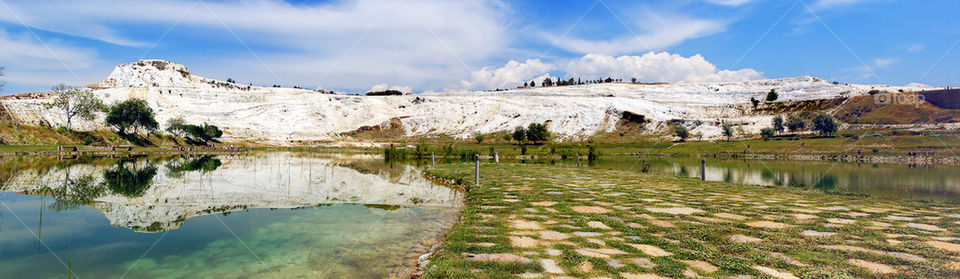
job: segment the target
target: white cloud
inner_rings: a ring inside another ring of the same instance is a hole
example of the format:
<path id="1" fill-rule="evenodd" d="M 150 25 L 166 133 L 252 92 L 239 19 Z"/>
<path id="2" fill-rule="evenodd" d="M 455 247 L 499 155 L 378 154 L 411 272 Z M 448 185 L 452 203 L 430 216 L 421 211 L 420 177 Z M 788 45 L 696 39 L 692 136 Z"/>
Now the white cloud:
<path id="1" fill-rule="evenodd" d="M 468 81 L 462 81 L 462 87 L 468 89 L 485 89 L 508 88 L 513 88 L 531 80 L 536 77 L 554 69 L 554 65 L 541 62 L 539 59 L 534 59 L 523 62 L 523 63 L 511 60 L 504 67 L 493 69 L 489 67 L 485 67 L 481 70 L 472 72 Z"/>
<path id="2" fill-rule="evenodd" d="M 718 70 L 717 67 L 699 55 L 686 57 L 666 52 L 649 52 L 641 56 L 622 56 L 616 57 L 600 54 L 588 54 L 578 60 L 572 61 L 567 67 L 566 71 L 569 76 L 591 79 L 610 77 L 628 80 L 636 77 L 639 81 L 650 82 L 710 82 L 755 80 L 763 78 L 763 74 L 753 69 L 729 70 Z"/>
<path id="3" fill-rule="evenodd" d="M 916 53 L 923 51 L 925 48 L 923 44 L 921 44 L 917 43 L 919 44 L 914 44 L 912 45 L 907 49 L 909 52 Z"/>
<path id="4" fill-rule="evenodd" d="M 874 63 L 877 68 L 884 68 L 890 65 L 895 62 L 896 62 L 896 59 L 892 58 L 876 58 L 878 59 L 874 59 Z"/>
<path id="5" fill-rule="evenodd" d="M 718 5 L 730 6 L 734 7 L 742 5 L 750 2 L 754 0 L 705 0 L 706 2 Z"/>
<path id="6" fill-rule="evenodd" d="M 818 0 L 812 4 L 812 8 L 816 10 L 821 10 L 834 8 L 845 7 L 854 6 L 852 5 L 870 2 L 876 2 L 881 0 Z"/>
<path id="7" fill-rule="evenodd" d="M 407 84 L 418 88 L 447 86 L 473 71 L 468 65 L 486 62 L 504 53 L 513 36 L 507 32 L 509 7 L 499 0 L 457 1 L 433 0 L 353 0 L 331 1 L 315 4 L 293 4 L 280 0 L 214 1 L 177 0 L 165 1 L 130 0 L 118 3 L 113 0 L 74 1 L 70 0 L 8 2 L 13 12 L 0 8 L 0 22 L 19 24 L 14 14 L 34 28 L 145 49 L 169 27 L 177 23 L 166 39 L 203 34 L 219 44 L 230 44 L 244 51 L 243 43 L 256 50 L 256 56 L 245 52 L 233 52 L 199 58 L 194 61 L 165 57 L 185 64 L 195 72 L 217 78 L 229 77 L 259 84 L 290 83 L 306 86 L 321 84 L 329 88 L 367 88 L 374 83 Z M 165 49 L 169 54 L 177 52 L 168 45 Z"/>
<path id="8" fill-rule="evenodd" d="M 102 73 L 90 70 L 96 65 L 104 65 L 94 50 L 66 45 L 58 41 L 48 41 L 44 44 L 33 39 L 33 37 L 26 34 L 8 34 L 5 29 L 0 29 L 0 61 L 0 66 L 6 66 L 5 74 L 11 88 L 5 89 L 5 93 L 14 93 L 21 87 L 47 88 L 59 83 L 65 83 L 75 85 L 83 85 L 92 81 L 87 79 L 98 80 L 106 75 L 110 69 L 104 69 Z"/>
<path id="9" fill-rule="evenodd" d="M 682 15 L 659 13 L 650 11 L 646 11 L 635 17 L 639 19 L 637 24 L 640 34 L 606 40 L 591 40 L 576 38 L 566 38 L 558 40 L 553 34 L 547 36 L 552 41 L 557 41 L 557 46 L 568 51 L 582 54 L 589 53 L 600 53 L 613 55 L 664 49 L 678 44 L 688 40 L 708 36 L 723 31 L 727 23 L 720 20 L 694 18 Z"/>

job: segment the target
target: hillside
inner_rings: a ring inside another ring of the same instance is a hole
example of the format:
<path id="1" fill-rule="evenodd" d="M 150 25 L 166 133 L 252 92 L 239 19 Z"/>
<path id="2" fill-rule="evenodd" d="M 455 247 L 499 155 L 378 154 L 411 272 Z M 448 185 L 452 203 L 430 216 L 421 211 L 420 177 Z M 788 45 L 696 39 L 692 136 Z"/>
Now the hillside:
<path id="1" fill-rule="evenodd" d="M 897 87 L 881 85 L 855 85 L 835 84 L 811 77 L 763 80 L 744 82 L 685 84 L 633 84 L 617 83 L 522 89 L 494 92 L 453 92 L 398 96 L 351 96 L 327 94 L 311 90 L 251 86 L 210 79 L 194 75 L 183 65 L 161 60 L 143 60 L 138 62 L 120 65 L 104 80 L 88 87 L 108 104 L 130 98 L 143 98 L 154 108 L 159 122 L 164 124 L 169 118 L 182 117 L 192 123 L 209 123 L 224 128 L 226 139 L 286 145 L 320 141 L 332 141 L 344 139 L 357 130 L 388 130 L 407 136 L 450 136 L 456 138 L 468 138 L 477 133 L 497 133 L 532 123 L 547 123 L 550 131 L 560 140 L 584 139 L 598 133 L 613 132 L 624 115 L 641 115 L 650 121 L 643 128 L 649 131 L 663 129 L 665 122 L 678 120 L 708 138 L 720 136 L 719 122 L 739 123 L 748 131 L 755 132 L 769 123 L 770 116 L 750 112 L 748 103 L 751 97 L 762 99 L 770 89 L 778 90 L 781 100 L 807 100 L 866 95 L 869 90 L 908 91 L 931 89 L 927 87 Z M 59 127 L 65 122 L 61 116 L 41 106 L 51 98 L 50 94 L 22 94 L 0 98 L 6 117 L 23 124 Z M 82 130 L 102 128 L 102 121 L 74 124 Z"/>

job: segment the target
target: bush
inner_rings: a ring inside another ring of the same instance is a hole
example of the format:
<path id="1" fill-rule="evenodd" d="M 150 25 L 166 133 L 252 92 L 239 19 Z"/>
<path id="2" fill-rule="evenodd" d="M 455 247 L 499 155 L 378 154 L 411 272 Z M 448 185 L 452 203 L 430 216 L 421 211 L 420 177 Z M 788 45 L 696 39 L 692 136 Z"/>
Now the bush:
<path id="1" fill-rule="evenodd" d="M 801 131 L 805 129 L 806 125 L 805 121 L 803 119 L 796 115 L 791 115 L 787 117 L 786 125 L 787 129 L 788 129 L 792 132 L 794 132 Z"/>
<path id="2" fill-rule="evenodd" d="M 778 93 L 774 90 L 776 89 L 771 89 L 768 93 L 766 97 L 766 101 L 769 102 L 773 102 L 777 100 L 778 98 Z"/>
<path id="3" fill-rule="evenodd" d="M 761 135 L 764 140 L 768 140 L 773 137 L 775 136 L 775 132 L 773 128 L 764 128 L 762 129 L 761 130 Z"/>
<path id="4" fill-rule="evenodd" d="M 550 133 L 544 124 L 536 123 L 531 123 L 527 129 L 527 140 L 534 142 L 541 142 L 549 140 Z"/>
<path id="5" fill-rule="evenodd" d="M 778 115 L 777 115 L 773 118 L 772 123 L 772 129 L 778 134 L 784 132 L 785 128 L 784 124 L 784 120 L 782 116 Z"/>
<path id="6" fill-rule="evenodd" d="M 141 128 L 150 131 L 157 129 L 158 124 L 154 117 L 154 113 L 145 100 L 133 98 L 114 105 L 110 107 L 108 114 L 105 120 L 107 124 L 116 128 L 118 133 L 122 135 L 127 135 L 129 130 L 132 128 L 134 133 Z"/>
<path id="7" fill-rule="evenodd" d="M 512 135 L 513 140 L 518 141 L 516 142 L 521 143 L 526 140 L 527 136 L 527 129 L 521 126 L 517 126 L 519 127 L 516 127 Z"/>
<path id="8" fill-rule="evenodd" d="M 722 131 L 723 135 L 727 138 L 727 141 L 731 141 L 730 140 L 734 134 L 734 132 L 730 124 L 723 124 L 722 127 Z"/>
<path id="9" fill-rule="evenodd" d="M 681 125 L 677 125 L 674 129 L 674 132 L 675 136 L 679 137 L 681 142 L 685 141 L 689 136 L 690 135 L 689 131 L 685 126 Z"/>
<path id="10" fill-rule="evenodd" d="M 820 113 L 814 118 L 812 122 L 813 126 L 813 130 L 819 133 L 824 136 L 829 135 L 837 131 L 838 127 L 837 123 L 834 118 L 830 115 L 825 113 Z"/>
<path id="11" fill-rule="evenodd" d="M 479 134 L 479 133 L 475 135 L 474 138 L 477 142 L 478 144 L 483 142 L 485 140 L 485 136 L 483 134 Z"/>

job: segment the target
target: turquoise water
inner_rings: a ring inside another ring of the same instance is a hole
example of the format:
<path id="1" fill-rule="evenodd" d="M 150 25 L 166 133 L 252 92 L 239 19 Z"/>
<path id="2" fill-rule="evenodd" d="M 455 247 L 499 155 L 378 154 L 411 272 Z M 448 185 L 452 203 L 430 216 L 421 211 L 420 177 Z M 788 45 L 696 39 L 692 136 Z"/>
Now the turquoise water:
<path id="1" fill-rule="evenodd" d="M 387 166 L 365 159 L 323 158 L 289 154 L 267 154 L 244 157 L 208 158 L 199 163 L 180 158 L 167 159 L 143 158 L 125 162 L 105 161 L 77 163 L 46 168 L 3 168 L 5 181 L 0 199 L 0 278 L 67 278 L 69 273 L 74 278 L 366 278 L 409 277 L 418 256 L 427 251 L 440 235 L 456 222 L 459 195 L 444 187 L 433 185 L 419 177 L 414 169 L 406 166 Z M 93 177 L 89 185 L 78 186 L 87 174 Z"/>

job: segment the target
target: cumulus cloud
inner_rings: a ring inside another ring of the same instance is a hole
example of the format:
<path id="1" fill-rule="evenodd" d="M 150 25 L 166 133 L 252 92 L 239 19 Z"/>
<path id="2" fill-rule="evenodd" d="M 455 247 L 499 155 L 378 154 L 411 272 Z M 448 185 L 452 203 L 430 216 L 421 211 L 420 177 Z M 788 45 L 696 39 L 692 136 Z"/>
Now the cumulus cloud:
<path id="1" fill-rule="evenodd" d="M 598 53 L 614 55 L 653 50 L 658 50 L 673 46 L 688 40 L 707 36 L 723 31 L 726 26 L 726 21 L 697 18 L 681 15 L 646 11 L 635 17 L 639 19 L 636 27 L 629 27 L 639 29 L 642 33 L 606 40 L 591 40 L 579 38 L 562 38 L 551 35 L 546 36 L 553 41 L 557 41 L 557 47 L 572 52 L 581 54 L 592 53 Z"/>
<path id="2" fill-rule="evenodd" d="M 639 81 L 650 82 L 720 82 L 753 80 L 763 78 L 763 74 L 753 69 L 729 70 L 718 70 L 716 66 L 705 59 L 699 54 L 689 57 L 684 57 L 680 55 L 666 52 L 649 52 L 641 56 L 621 56 L 617 57 L 601 54 L 588 54 L 578 60 L 570 62 L 566 69 L 569 76 L 580 77 L 591 79 L 610 77 L 628 80 L 636 77 Z"/>
<path id="3" fill-rule="evenodd" d="M 878 59 L 874 59 L 874 63 L 877 68 L 884 68 L 890 65 L 895 62 L 896 62 L 896 59 L 890 58 L 876 58 Z"/>
<path id="4" fill-rule="evenodd" d="M 536 77 L 554 69 L 554 65 L 542 62 L 538 59 L 531 59 L 524 62 L 510 61 L 503 67 L 494 69 L 489 67 L 485 67 L 480 70 L 471 72 L 470 80 L 460 82 L 464 89 L 484 89 L 507 88 L 512 88 L 534 79 Z"/>
<path id="5" fill-rule="evenodd" d="M 925 48 L 923 44 L 913 44 L 907 49 L 909 52 L 916 53 L 923 51 Z"/>

